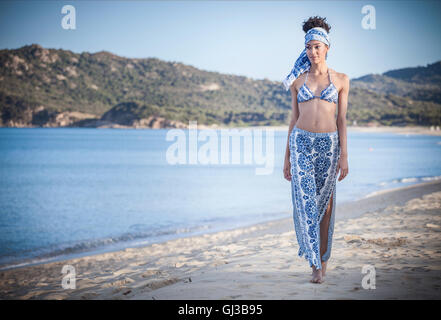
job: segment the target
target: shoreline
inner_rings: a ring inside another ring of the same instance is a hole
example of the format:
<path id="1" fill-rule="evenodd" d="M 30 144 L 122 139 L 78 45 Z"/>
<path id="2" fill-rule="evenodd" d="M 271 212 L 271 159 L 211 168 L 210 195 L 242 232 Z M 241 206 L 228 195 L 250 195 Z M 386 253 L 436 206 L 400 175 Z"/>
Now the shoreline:
<path id="1" fill-rule="evenodd" d="M 392 133 L 408 135 L 415 134 L 441 136 L 441 130 L 430 129 L 430 127 L 424 126 L 407 126 L 403 127 L 399 126 L 351 126 L 347 125 L 347 131 L 350 132 L 383 133 Z M 269 128 L 273 129 L 277 131 L 288 131 L 289 126 L 253 126 L 251 127 L 247 127 L 245 128 L 260 129 Z M 243 127 L 238 127 L 239 129 Z"/>
<path id="2" fill-rule="evenodd" d="M 308 267 L 305 259 L 297 256 L 297 247 L 290 217 L 217 232 L 180 238 L 136 248 L 129 248 L 117 251 L 46 263 L 0 271 L 0 299 L 199 299 L 207 296 L 207 299 L 256 299 L 265 293 L 258 294 L 252 290 L 247 290 L 247 286 L 251 288 L 256 281 L 267 281 L 276 276 L 272 272 L 279 273 L 277 265 L 270 268 L 264 267 L 277 255 L 284 266 L 283 274 L 288 277 L 293 276 L 292 265 L 296 273 L 296 277 L 304 278 L 298 285 L 307 287 L 310 295 L 318 285 L 308 283 Z M 371 222 L 380 217 L 384 219 L 391 215 L 409 227 L 396 212 L 404 208 L 418 209 L 429 206 L 432 200 L 423 202 L 423 198 L 432 195 L 441 197 L 441 181 L 437 180 L 383 191 L 375 195 L 339 205 L 336 209 L 335 242 L 336 260 L 342 246 L 354 244 L 364 246 L 368 244 L 367 235 L 361 233 L 357 225 L 361 222 L 366 222 L 370 229 L 381 229 L 384 225 Z M 61 288 L 61 269 L 66 263 L 75 266 L 77 278 L 77 289 L 65 290 Z M 424 276 L 429 276 L 432 272 L 438 277 L 441 272 L 441 250 L 428 249 L 437 262 L 429 268 L 413 267 Z M 237 291 L 249 292 L 244 295 L 227 295 L 225 284 L 232 270 L 221 272 L 219 271 L 234 267 L 234 282 L 246 281 Z M 384 249 L 388 259 L 387 253 L 401 237 L 390 237 L 386 234 L 376 240 L 387 244 L 385 248 L 376 248 L 371 250 L 372 256 Z M 439 237 L 440 215 L 434 217 L 436 223 L 427 223 L 425 228 L 435 232 L 434 237 Z M 360 270 L 353 271 L 355 265 L 349 265 L 352 277 L 360 278 Z M 332 262 L 327 273 L 336 273 L 340 269 Z M 295 294 L 292 299 L 302 299 L 308 296 Z M 391 223 L 392 230 L 401 227 Z M 346 229 L 348 234 L 342 236 L 341 231 Z M 280 291 L 278 296 L 288 298 Z M 369 291 L 356 289 L 365 294 Z M 435 283 L 439 289 L 440 279 Z M 415 201 L 421 204 L 411 206 Z M 253 278 L 260 274 L 259 280 Z M 439 208 L 435 208 L 439 214 Z"/>
<path id="3" fill-rule="evenodd" d="M 288 218 L 277 218 L 260 222 L 246 223 L 241 223 L 241 226 L 229 227 L 223 229 L 214 228 L 213 230 L 202 233 L 198 231 L 189 234 L 152 242 L 148 244 L 136 244 L 136 240 L 126 244 L 121 243 L 117 243 L 109 246 L 99 247 L 93 250 L 76 252 L 66 254 L 62 254 L 54 256 L 44 256 L 18 260 L 8 264 L 0 265 L 0 272 L 52 263 L 61 262 L 109 253 L 113 253 L 123 251 L 126 249 L 134 249 L 147 247 L 157 244 L 161 244 L 180 239 L 205 235 L 257 226 L 278 221 L 284 221 Z M 347 219 L 357 217 L 361 214 L 351 214 L 360 203 L 365 208 L 361 215 L 367 210 L 372 211 L 383 208 L 385 202 L 393 203 L 393 199 L 388 197 L 388 193 L 393 192 L 404 192 L 408 190 L 418 189 L 420 185 L 441 182 L 441 179 L 436 179 L 426 182 L 417 183 L 407 186 L 397 187 L 373 192 L 355 200 L 345 202 L 338 204 L 339 213 L 336 217 L 336 222 L 340 219 Z M 374 207 L 370 204 L 370 197 L 378 196 L 377 201 L 373 201 Z"/>
<path id="4" fill-rule="evenodd" d="M 439 136 L 441 136 L 441 130 L 436 130 L 428 126 L 356 126 L 347 125 L 347 131 L 349 132 L 384 133 L 392 133 L 408 135 L 417 134 Z M 36 129 L 34 128 L 51 129 L 65 128 L 74 129 L 76 128 L 81 129 L 130 129 L 141 130 L 182 129 L 184 130 L 189 128 L 154 128 L 142 127 L 120 126 L 83 127 L 71 127 L 67 126 L 61 127 L 42 127 L 31 126 L 27 127 L 0 127 L 0 128 L 29 128 Z M 197 125 L 198 130 L 211 129 L 217 130 L 222 129 L 271 129 L 277 131 L 288 131 L 289 125 L 277 126 L 254 126 L 234 127 L 230 127 L 214 125 Z"/>

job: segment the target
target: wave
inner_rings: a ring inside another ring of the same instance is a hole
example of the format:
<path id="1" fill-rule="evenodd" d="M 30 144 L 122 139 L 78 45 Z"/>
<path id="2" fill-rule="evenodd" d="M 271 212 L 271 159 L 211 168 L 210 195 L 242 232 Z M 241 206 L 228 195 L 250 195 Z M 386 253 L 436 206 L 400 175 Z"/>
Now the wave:
<path id="1" fill-rule="evenodd" d="M 367 198 L 386 192 L 393 188 L 394 185 L 397 186 L 408 184 L 415 184 L 432 181 L 441 180 L 441 175 L 437 175 L 439 176 L 434 176 L 412 177 L 408 177 L 396 179 L 394 179 L 387 181 L 380 182 L 376 185 L 379 186 L 385 189 L 383 189 L 372 192 L 368 194 L 363 197 L 364 199 Z"/>
<path id="2" fill-rule="evenodd" d="M 379 186 L 383 186 L 391 184 L 413 183 L 425 182 L 437 180 L 441 179 L 441 175 L 437 176 L 433 176 L 415 177 L 408 177 L 390 180 L 391 181 L 386 181 L 378 183 Z"/>
<path id="3" fill-rule="evenodd" d="M 266 213 L 257 213 L 232 217 L 214 217 L 206 218 L 196 222 L 192 225 L 176 228 L 177 227 L 159 228 L 152 230 L 147 224 L 134 224 L 129 227 L 130 231 L 118 236 L 96 239 L 83 240 L 73 243 L 66 243 L 48 247 L 24 251 L 17 252 L 18 256 L 5 255 L 0 257 L 0 271 L 4 270 L 74 258 L 86 255 L 102 253 L 112 251 L 122 250 L 129 247 L 137 247 L 174 239 L 182 237 L 195 235 L 203 233 L 221 231 L 232 227 L 236 227 L 278 218 L 284 217 L 287 212 L 274 212 Z"/>
<path id="4" fill-rule="evenodd" d="M 9 255 L 0 256 L 0 270 L 3 270 L 58 260 L 63 257 L 78 255 L 82 253 L 90 253 L 98 250 L 102 251 L 106 251 L 120 250 L 127 247 L 127 245 L 133 246 L 146 245 L 153 242 L 170 239 L 177 235 L 186 234 L 192 234 L 198 232 L 210 230 L 211 226 L 206 224 L 202 225 L 157 230 L 139 231 L 147 229 L 147 225 L 141 224 L 131 225 L 130 229 L 137 232 L 129 232 L 118 236 L 88 240 L 84 240 L 72 243 L 66 243 L 48 247 L 17 252 L 21 257 Z"/>

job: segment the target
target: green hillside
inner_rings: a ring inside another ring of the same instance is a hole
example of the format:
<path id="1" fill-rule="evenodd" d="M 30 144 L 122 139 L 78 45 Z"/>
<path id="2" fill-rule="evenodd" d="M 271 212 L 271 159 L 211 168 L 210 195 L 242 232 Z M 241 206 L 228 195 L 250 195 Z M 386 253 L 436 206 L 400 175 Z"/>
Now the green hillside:
<path id="1" fill-rule="evenodd" d="M 43 48 L 36 44 L 17 49 L 0 51 L 0 126 L 98 126 L 103 123 L 130 126 L 142 123 L 147 126 L 174 126 L 193 120 L 206 125 L 216 124 L 236 126 L 289 124 L 291 94 L 284 89 L 280 81 L 256 80 L 241 76 L 204 71 L 178 62 L 167 62 L 155 58 L 135 59 L 121 57 L 105 51 L 94 53 L 75 53 L 67 50 Z M 368 75 L 351 81 L 348 111 L 348 119 L 362 125 L 371 122 L 386 125 L 441 125 L 441 61 L 426 67 L 411 68 L 389 71 L 381 75 Z"/>

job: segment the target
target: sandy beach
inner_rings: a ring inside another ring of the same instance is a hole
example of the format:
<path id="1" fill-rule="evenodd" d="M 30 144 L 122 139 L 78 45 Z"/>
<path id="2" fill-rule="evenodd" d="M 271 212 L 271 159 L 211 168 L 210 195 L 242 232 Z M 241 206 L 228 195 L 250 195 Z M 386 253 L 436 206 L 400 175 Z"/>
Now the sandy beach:
<path id="1" fill-rule="evenodd" d="M 441 135 L 441 131 L 439 127 L 432 126 L 432 127 L 415 126 L 411 127 L 409 126 L 405 127 L 391 126 L 379 126 L 375 127 L 357 126 L 348 126 L 348 132 L 375 132 L 394 133 L 407 135 L 414 134 L 419 134 L 434 135 L 439 136 Z"/>
<path id="2" fill-rule="evenodd" d="M 441 299 L 441 181 L 433 181 L 379 193 L 357 201 L 337 206 L 333 247 L 325 279 L 322 284 L 309 283 L 311 271 L 305 259 L 297 256 L 298 246 L 295 239 L 292 218 L 287 218 L 236 229 L 173 240 L 140 248 L 134 248 L 62 261 L 7 270 L 0 272 L 0 299 L 217 299 L 407 299 Z M 76 274 L 76 289 L 62 289 L 62 267 L 67 264 L 74 266 Z M 366 273 L 361 273 L 364 265 L 374 266 L 375 274 L 375 289 L 365 289 L 361 282 Z"/>

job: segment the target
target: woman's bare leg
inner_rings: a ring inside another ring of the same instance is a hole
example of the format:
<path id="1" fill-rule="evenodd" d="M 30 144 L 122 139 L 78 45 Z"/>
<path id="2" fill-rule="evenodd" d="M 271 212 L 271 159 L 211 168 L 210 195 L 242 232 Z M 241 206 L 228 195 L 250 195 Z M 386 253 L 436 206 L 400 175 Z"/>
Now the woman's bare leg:
<path id="1" fill-rule="evenodd" d="M 320 237 L 321 241 L 320 248 L 320 257 L 321 257 L 326 253 L 328 244 L 328 233 L 329 225 L 332 211 L 333 197 L 333 193 L 329 201 L 329 204 L 324 217 L 323 218 L 320 224 Z M 324 277 L 326 273 L 327 261 L 323 262 L 322 260 L 322 276 Z"/>

